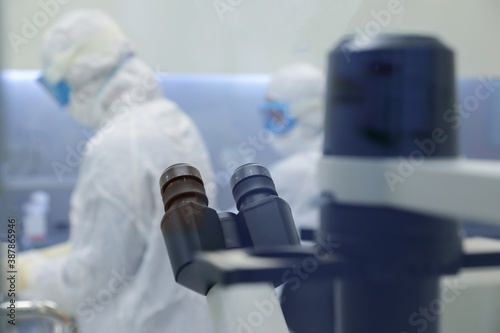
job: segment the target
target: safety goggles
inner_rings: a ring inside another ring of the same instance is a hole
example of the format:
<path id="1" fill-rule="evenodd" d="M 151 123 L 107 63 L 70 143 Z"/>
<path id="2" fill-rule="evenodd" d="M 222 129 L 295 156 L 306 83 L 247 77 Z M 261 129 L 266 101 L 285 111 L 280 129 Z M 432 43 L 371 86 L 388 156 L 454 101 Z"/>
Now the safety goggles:
<path id="1" fill-rule="evenodd" d="M 37 80 L 52 96 L 62 108 L 69 103 L 70 89 L 66 82 L 62 80 L 54 84 L 49 81 L 46 77 L 42 75 Z"/>
<path id="2" fill-rule="evenodd" d="M 258 109 L 264 113 L 264 126 L 272 132 L 276 134 L 280 134 L 284 133 L 293 127 L 295 123 L 295 118 L 291 116 L 289 112 L 287 103 L 279 102 L 264 102 Z"/>
<path id="3" fill-rule="evenodd" d="M 36 80 L 41 84 L 45 87 L 45 88 L 52 96 L 57 102 L 60 106 L 64 107 L 69 103 L 70 95 L 70 89 L 67 83 L 63 79 L 58 82 L 54 84 L 43 74 Z M 113 77 L 115 74 L 124 64 L 126 62 L 133 57 L 133 53 L 126 53 L 114 68 L 109 73 L 104 81 L 101 85 L 96 94 L 97 97 L 101 93 L 103 89 Z"/>

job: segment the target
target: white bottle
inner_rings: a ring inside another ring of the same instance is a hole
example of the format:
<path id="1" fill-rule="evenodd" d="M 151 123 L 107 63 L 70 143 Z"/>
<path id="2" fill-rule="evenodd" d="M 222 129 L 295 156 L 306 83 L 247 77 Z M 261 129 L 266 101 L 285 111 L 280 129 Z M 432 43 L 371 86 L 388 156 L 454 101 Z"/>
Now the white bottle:
<path id="1" fill-rule="evenodd" d="M 50 208 L 50 195 L 45 191 L 36 191 L 31 193 L 29 200 L 23 205 L 24 215 L 23 219 L 24 237 L 28 242 L 38 241 L 42 241 L 45 239 L 47 232 L 47 218 Z"/>

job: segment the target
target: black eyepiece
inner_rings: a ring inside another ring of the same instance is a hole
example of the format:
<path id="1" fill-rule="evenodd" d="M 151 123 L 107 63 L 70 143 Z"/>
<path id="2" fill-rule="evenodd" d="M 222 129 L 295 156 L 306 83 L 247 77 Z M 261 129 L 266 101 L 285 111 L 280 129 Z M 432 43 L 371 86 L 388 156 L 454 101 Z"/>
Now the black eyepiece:
<path id="1" fill-rule="evenodd" d="M 256 202 L 263 198 L 273 195 L 277 195 L 274 183 L 267 168 L 255 163 L 250 163 L 241 166 L 236 170 L 231 178 L 230 182 L 232 189 L 234 199 L 238 210 L 243 206 Z"/>

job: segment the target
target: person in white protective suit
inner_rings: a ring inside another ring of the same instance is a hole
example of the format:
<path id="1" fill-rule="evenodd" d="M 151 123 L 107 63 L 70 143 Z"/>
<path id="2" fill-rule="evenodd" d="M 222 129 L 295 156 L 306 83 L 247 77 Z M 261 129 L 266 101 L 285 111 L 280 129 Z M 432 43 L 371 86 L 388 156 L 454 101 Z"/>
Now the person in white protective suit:
<path id="1" fill-rule="evenodd" d="M 279 196 L 286 200 L 291 207 L 294 220 L 298 230 L 315 231 L 319 226 L 319 200 L 320 194 L 316 180 L 317 165 L 322 154 L 325 80 L 323 74 L 314 66 L 304 63 L 298 63 L 283 68 L 274 73 L 266 91 L 266 101 L 261 107 L 265 117 L 265 127 L 275 134 L 271 142 L 273 149 L 283 157 L 269 168 Z M 330 289 L 332 285 L 328 280 L 307 280 L 302 281 L 298 289 L 295 283 L 286 283 L 277 290 L 284 315 L 288 326 L 291 332 L 295 331 L 304 332 L 309 331 L 312 324 L 331 319 L 332 315 L 318 308 L 304 316 L 303 304 L 327 304 L 329 295 L 334 292 Z"/>
<path id="2" fill-rule="evenodd" d="M 20 286 L 24 298 L 53 300 L 64 309 L 75 315 L 81 332 L 143 332 L 210 332 L 210 327 L 204 298 L 175 283 L 160 227 L 164 212 L 159 186 L 159 178 L 166 167 L 179 162 L 189 163 L 197 167 L 206 181 L 213 177 L 207 150 L 195 125 L 174 103 L 164 98 L 150 68 L 135 56 L 134 47 L 114 22 L 102 12 L 94 10 L 79 10 L 64 15 L 45 34 L 42 47 L 43 76 L 40 80 L 63 106 L 80 122 L 97 128 L 96 134 L 88 141 L 80 168 L 78 181 L 71 198 L 70 211 L 70 237 L 67 244 L 40 251 L 32 251 L 23 255 L 19 263 Z M 216 193 L 207 190 L 209 198 L 213 199 Z"/>
<path id="3" fill-rule="evenodd" d="M 325 79 L 323 74 L 313 66 L 305 63 L 298 63 L 283 68 L 274 74 L 267 88 L 266 95 L 267 101 L 260 107 L 265 116 L 265 127 L 274 133 L 274 137 L 271 142 L 273 149 L 283 157 L 269 168 L 280 197 L 289 203 L 298 229 L 316 229 L 319 225 L 319 209 L 317 205 L 319 198 L 319 191 L 316 184 L 316 172 L 317 164 L 322 153 L 324 113 L 323 107 Z"/>

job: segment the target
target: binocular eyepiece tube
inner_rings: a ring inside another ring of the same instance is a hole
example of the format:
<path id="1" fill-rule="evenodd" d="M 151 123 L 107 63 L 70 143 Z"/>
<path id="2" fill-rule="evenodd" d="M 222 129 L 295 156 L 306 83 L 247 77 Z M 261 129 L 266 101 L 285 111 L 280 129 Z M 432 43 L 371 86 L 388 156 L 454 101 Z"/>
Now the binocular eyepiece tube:
<path id="1" fill-rule="evenodd" d="M 278 197 L 274 183 L 268 170 L 259 164 L 245 164 L 235 171 L 230 182 L 238 213 L 234 214 L 225 212 L 217 214 L 215 210 L 209 207 L 203 181 L 200 172 L 190 164 L 180 163 L 168 167 L 160 177 L 160 186 L 165 212 L 161 225 L 163 235 L 171 263 L 177 282 L 201 294 L 206 294 L 214 284 L 204 280 L 203 273 L 195 263 L 197 252 L 206 251 L 227 250 L 233 248 L 243 248 L 256 249 L 287 245 L 299 245 L 300 241 L 293 219 L 290 207 L 284 200 Z"/>
<path id="2" fill-rule="evenodd" d="M 230 180 L 231 187 L 233 192 L 233 196 L 238 210 L 242 207 L 258 201 L 272 195 L 277 196 L 276 188 L 269 172 L 266 168 L 258 164 L 246 164 L 236 169 Z"/>

